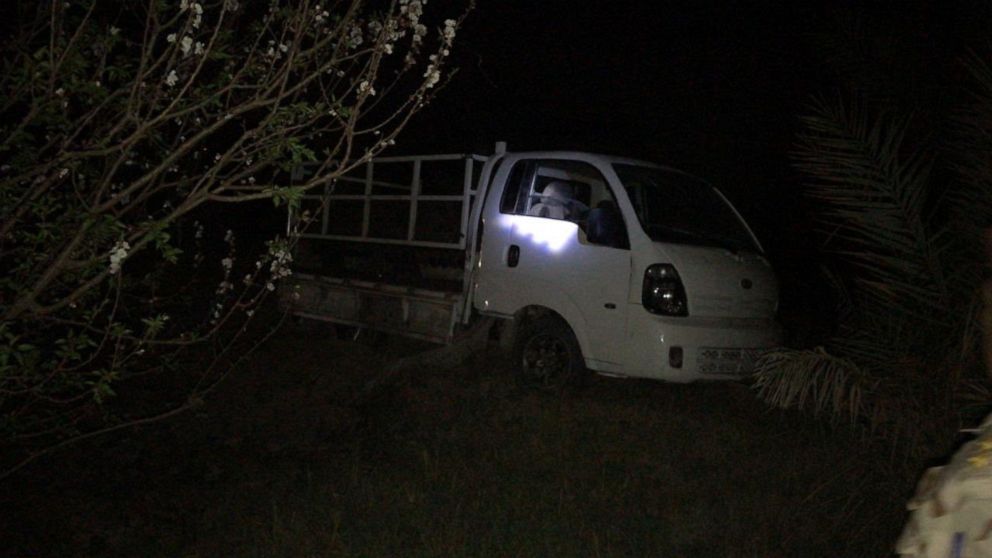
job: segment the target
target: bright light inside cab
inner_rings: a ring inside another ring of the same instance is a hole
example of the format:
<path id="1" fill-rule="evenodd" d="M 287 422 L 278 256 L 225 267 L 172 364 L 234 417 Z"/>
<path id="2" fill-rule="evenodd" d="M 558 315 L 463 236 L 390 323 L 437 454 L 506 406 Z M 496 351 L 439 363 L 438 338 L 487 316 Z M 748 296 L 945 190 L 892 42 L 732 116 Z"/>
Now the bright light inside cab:
<path id="1" fill-rule="evenodd" d="M 502 227 L 511 230 L 514 235 L 527 238 L 531 244 L 539 246 L 553 253 L 561 251 L 570 240 L 577 237 L 577 225 L 569 221 L 519 215 L 502 215 Z"/>

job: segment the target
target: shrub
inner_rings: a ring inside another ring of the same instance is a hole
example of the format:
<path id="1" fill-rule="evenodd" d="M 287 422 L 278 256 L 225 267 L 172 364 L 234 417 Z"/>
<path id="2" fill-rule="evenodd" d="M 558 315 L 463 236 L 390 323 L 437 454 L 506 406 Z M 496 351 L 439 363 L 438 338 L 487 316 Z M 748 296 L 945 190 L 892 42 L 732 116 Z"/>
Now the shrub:
<path id="1" fill-rule="evenodd" d="M 273 239 L 266 252 L 239 266 L 231 253 L 200 265 L 203 228 L 190 217 L 211 205 L 214 216 L 235 204 L 262 199 L 296 206 L 307 190 L 324 187 L 392 144 L 410 117 L 435 95 L 460 19 L 431 20 L 420 0 L 401 0 L 371 7 L 364 2 L 194 0 L 162 1 L 86 0 L 38 2 L 22 0 L 11 6 L 14 17 L 5 45 L 0 114 L 0 358 L 0 470 L 11 471 L 52 447 L 112 429 L 173 414 L 194 405 L 231 367 L 224 354 L 260 301 L 287 272 L 289 239 Z M 173 405 L 144 414 L 118 414 L 108 403 L 130 379 L 176 370 L 185 348 L 196 345 L 215 348 Z M 211 297 L 190 308 L 188 272 L 206 267 L 218 278 Z M 315 173 L 302 184 L 289 185 L 285 172 L 303 162 L 314 162 Z"/>

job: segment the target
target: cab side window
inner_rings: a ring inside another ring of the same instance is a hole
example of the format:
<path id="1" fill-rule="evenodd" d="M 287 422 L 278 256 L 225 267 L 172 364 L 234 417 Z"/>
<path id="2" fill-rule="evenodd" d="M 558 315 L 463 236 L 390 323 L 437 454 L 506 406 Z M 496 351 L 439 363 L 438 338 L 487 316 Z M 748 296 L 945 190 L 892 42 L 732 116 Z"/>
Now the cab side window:
<path id="1" fill-rule="evenodd" d="M 584 242 L 618 248 L 629 248 L 626 230 L 614 196 L 605 179 L 598 169 L 585 162 L 566 160 L 548 160 L 535 159 L 518 161 L 511 170 L 500 206 L 502 213 L 576 222 L 584 233 L 580 237 Z"/>

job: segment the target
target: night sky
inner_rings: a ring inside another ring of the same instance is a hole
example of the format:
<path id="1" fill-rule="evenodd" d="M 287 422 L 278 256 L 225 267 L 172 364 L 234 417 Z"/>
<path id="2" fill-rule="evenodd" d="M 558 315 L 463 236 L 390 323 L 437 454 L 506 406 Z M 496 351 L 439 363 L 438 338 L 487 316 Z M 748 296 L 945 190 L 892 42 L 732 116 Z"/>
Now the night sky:
<path id="1" fill-rule="evenodd" d="M 722 188 L 747 216 L 776 259 L 797 257 L 811 244 L 799 202 L 799 179 L 790 168 L 787 155 L 798 128 L 798 117 L 814 95 L 836 95 L 848 90 L 853 78 L 846 58 L 863 56 L 868 74 L 891 74 L 899 89 L 951 85 L 962 76 L 957 62 L 967 51 L 985 48 L 990 9 L 987 2 L 749 2 L 711 0 L 642 2 L 545 0 L 534 2 L 482 0 L 460 31 L 453 59 L 458 73 L 432 106 L 416 117 L 394 153 L 490 151 L 495 140 L 506 140 L 510 150 L 575 149 L 633 156 L 677 167 L 697 174 Z"/>

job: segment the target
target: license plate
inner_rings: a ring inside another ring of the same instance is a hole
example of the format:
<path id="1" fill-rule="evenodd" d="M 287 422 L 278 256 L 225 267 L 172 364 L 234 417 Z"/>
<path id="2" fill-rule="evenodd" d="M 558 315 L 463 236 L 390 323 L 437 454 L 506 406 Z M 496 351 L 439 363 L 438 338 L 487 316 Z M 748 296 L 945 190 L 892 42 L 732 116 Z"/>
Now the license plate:
<path id="1" fill-rule="evenodd" d="M 699 349 L 697 356 L 697 365 L 700 373 L 706 374 L 739 376 L 751 373 L 754 369 L 755 362 L 759 353 L 758 349 L 724 348 L 704 347 Z"/>

